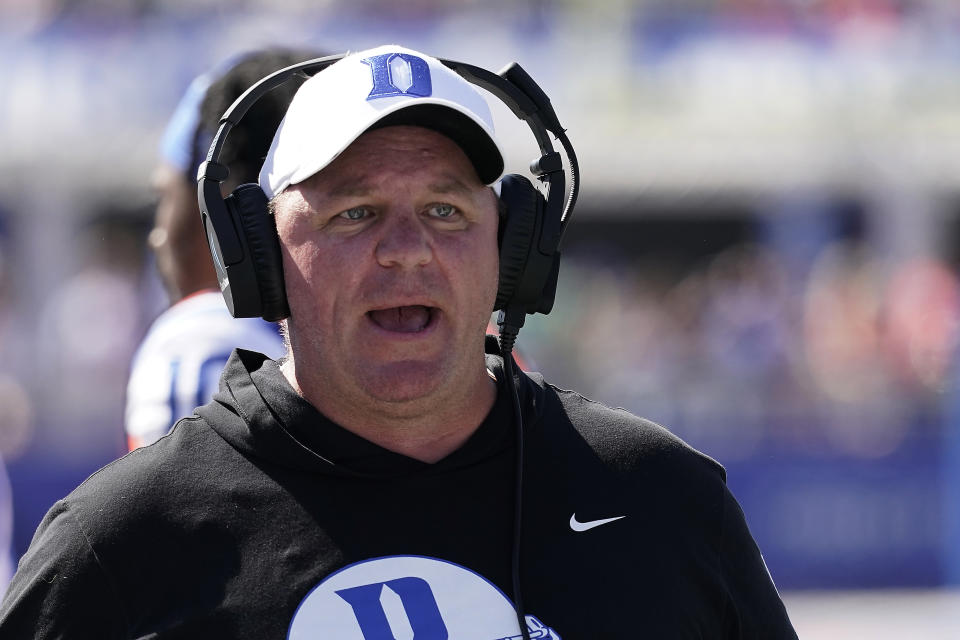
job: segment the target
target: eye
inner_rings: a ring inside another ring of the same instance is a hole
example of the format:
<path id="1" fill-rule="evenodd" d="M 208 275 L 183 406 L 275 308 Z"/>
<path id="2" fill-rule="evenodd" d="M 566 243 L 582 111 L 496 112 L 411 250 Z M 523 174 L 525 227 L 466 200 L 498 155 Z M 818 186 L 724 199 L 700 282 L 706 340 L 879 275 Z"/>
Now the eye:
<path id="1" fill-rule="evenodd" d="M 458 212 L 457 208 L 450 204 L 446 203 L 438 203 L 431 205 L 428 209 L 428 214 L 434 217 L 441 218 L 450 218 L 457 214 Z"/>
<path id="2" fill-rule="evenodd" d="M 354 207 L 340 213 L 339 217 L 352 221 L 362 220 L 370 215 L 370 211 L 365 207 Z"/>

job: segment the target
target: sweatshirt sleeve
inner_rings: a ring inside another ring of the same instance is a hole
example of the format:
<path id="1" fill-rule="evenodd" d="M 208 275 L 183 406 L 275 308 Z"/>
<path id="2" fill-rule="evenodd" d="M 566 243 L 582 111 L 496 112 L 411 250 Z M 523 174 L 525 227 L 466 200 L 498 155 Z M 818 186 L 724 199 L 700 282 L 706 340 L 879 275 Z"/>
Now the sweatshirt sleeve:
<path id="1" fill-rule="evenodd" d="M 29 548 L 20 561 L 17 571 L 0 606 L 0 638 L 67 639 L 84 639 L 95 638 L 107 640 L 126 638 L 125 616 L 116 593 L 80 525 L 66 501 L 60 501 L 51 508 L 39 526 Z"/>
<path id="2" fill-rule="evenodd" d="M 728 631 L 727 638 L 740 640 L 760 638 L 771 640 L 796 640 L 797 636 L 758 547 L 749 530 L 742 509 L 725 485 L 720 565 L 728 593 L 728 601 L 724 626 Z"/>

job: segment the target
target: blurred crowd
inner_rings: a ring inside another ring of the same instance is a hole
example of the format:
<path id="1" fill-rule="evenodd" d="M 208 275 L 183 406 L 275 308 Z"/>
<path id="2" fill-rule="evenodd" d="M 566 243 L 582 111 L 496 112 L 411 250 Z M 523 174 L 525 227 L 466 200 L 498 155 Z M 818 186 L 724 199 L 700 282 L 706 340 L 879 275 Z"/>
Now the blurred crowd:
<path id="1" fill-rule="evenodd" d="M 723 460 L 748 458 L 762 448 L 874 458 L 891 453 L 924 424 L 917 417 L 938 410 L 950 385 L 960 323 L 960 292 L 956 274 L 947 261 L 924 257 L 891 266 L 862 240 L 842 239 L 825 244 L 805 271 L 798 274 L 784 255 L 758 242 L 742 242 L 703 258 L 680 274 L 657 265 L 625 261 L 616 265 L 589 255 L 565 262 L 557 315 L 536 325 L 535 359 L 556 378 L 597 397 L 658 420 Z"/>
<path id="2" fill-rule="evenodd" d="M 950 3 L 918 0 L 618 0 L 615 4 L 618 10 L 628 9 L 643 14 L 703 15 L 714 19 L 726 17 L 775 18 L 786 20 L 793 18 L 820 17 L 839 19 L 856 15 L 883 17 L 910 15 L 932 10 L 949 11 Z M 131 15 L 174 14 L 222 7 L 226 4 L 220 0 L 84 0 L 79 2 L 71 0 L 5 0 L 2 5 L 5 11 L 52 16 L 68 13 L 78 14 L 103 12 L 124 13 Z M 360 0 L 349 4 L 357 11 L 405 11 L 421 16 L 430 16 L 484 6 L 489 7 L 491 3 L 478 0 L 463 0 L 455 4 L 441 0 L 410 0 L 400 3 L 383 0 Z M 268 6 L 290 11 L 303 10 L 328 12 L 343 8 L 336 0 L 323 0 L 309 3 L 302 0 L 245 0 L 232 5 L 245 10 Z M 584 6 L 595 7 L 589 0 L 521 0 L 517 2 L 500 2 L 500 4 L 527 10 L 567 10 Z"/>

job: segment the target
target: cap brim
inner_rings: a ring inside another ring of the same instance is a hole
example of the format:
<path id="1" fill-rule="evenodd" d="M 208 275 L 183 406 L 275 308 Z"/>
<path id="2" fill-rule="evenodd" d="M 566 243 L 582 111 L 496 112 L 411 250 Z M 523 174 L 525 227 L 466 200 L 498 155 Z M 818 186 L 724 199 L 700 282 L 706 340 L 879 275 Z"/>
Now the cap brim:
<path id="1" fill-rule="evenodd" d="M 454 141 L 463 151 L 473 165 L 481 181 L 485 184 L 491 184 L 501 176 L 504 170 L 504 160 L 496 144 L 481 126 L 468 116 L 452 108 L 438 104 L 415 104 L 387 114 L 369 127 L 368 131 L 385 127 L 405 125 L 422 127 L 433 130 L 444 135 Z"/>

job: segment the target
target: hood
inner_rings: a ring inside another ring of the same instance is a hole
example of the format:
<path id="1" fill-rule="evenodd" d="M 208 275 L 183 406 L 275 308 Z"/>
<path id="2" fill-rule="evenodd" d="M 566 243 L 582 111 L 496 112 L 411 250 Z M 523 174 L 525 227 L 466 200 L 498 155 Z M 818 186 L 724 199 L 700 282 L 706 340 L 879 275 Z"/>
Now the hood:
<path id="1" fill-rule="evenodd" d="M 503 361 L 495 338 L 488 336 L 486 346 L 487 366 L 497 378 L 497 399 L 488 416 L 464 445 L 438 462 L 430 464 L 387 450 L 347 430 L 330 420 L 294 391 L 280 371 L 278 363 L 261 354 L 241 349 L 235 349 L 223 370 L 219 390 L 211 402 L 197 409 L 197 414 L 230 445 L 247 457 L 302 471 L 362 478 L 390 478 L 422 473 L 434 473 L 475 463 L 514 446 L 513 410 L 503 373 Z M 518 376 L 518 388 L 525 425 L 537 421 L 542 406 L 543 380 L 538 374 L 527 375 L 521 372 Z"/>

